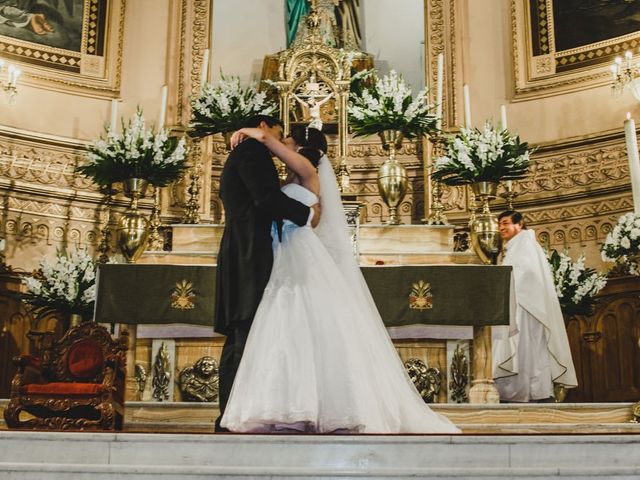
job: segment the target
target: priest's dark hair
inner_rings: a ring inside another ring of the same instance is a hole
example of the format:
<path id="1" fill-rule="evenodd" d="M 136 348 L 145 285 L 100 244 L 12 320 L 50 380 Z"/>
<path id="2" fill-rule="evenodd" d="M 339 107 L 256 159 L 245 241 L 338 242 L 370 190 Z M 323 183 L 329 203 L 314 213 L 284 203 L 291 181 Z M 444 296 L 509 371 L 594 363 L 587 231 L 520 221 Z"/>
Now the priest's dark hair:
<path id="1" fill-rule="evenodd" d="M 501 213 L 498 217 L 498 222 L 503 218 L 510 217 L 513 224 L 521 224 L 523 229 L 526 229 L 527 227 L 525 223 L 523 214 L 517 211 L 513 210 L 508 210 Z"/>
<path id="2" fill-rule="evenodd" d="M 300 148 L 297 152 L 306 157 L 317 168 L 321 157 L 326 153 L 328 148 L 326 136 L 318 129 L 301 125 L 294 125 L 291 129 L 290 136 Z"/>
<path id="3" fill-rule="evenodd" d="M 255 115 L 245 120 L 243 124 L 243 128 L 254 128 L 259 127 L 260 123 L 264 121 L 269 127 L 273 127 L 278 125 L 284 128 L 283 122 L 279 119 L 275 117 L 267 115 Z"/>

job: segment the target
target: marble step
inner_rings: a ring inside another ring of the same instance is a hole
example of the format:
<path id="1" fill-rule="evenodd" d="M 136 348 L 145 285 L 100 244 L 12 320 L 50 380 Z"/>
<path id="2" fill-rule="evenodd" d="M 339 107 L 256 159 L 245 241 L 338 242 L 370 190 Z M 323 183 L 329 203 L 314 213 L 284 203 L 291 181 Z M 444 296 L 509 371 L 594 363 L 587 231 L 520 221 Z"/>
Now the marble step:
<path id="1" fill-rule="evenodd" d="M 432 409 L 447 416 L 466 434 L 612 434 L 628 433 L 640 434 L 640 424 L 632 422 L 631 403 L 609 403 L 605 404 L 504 404 L 500 405 L 440 404 L 431 405 Z M 201 433 L 213 433 L 213 423 L 218 414 L 217 404 L 186 402 L 137 402 L 129 401 L 126 409 L 125 432 Z M 3 398 L 0 402 L 0 413 L 5 408 L 7 400 Z M 6 428 L 0 415 L 0 429 Z"/>
<path id="2" fill-rule="evenodd" d="M 640 433 L 640 423 L 630 423 L 632 417 L 632 403 L 551 403 L 549 404 L 509 404 L 487 405 L 459 404 L 435 404 L 429 405 L 433 410 L 446 416 L 466 433 L 481 433 L 485 434 L 500 433 Z M 218 406 L 214 403 L 180 402 L 152 402 L 128 401 L 126 406 L 125 429 L 130 431 L 193 432 L 207 433 L 212 431 L 214 419 L 218 416 Z M 8 400 L 0 398 L 0 413 L 4 410 Z M 3 418 L 0 414 L 0 428 L 4 428 Z"/>
<path id="3" fill-rule="evenodd" d="M 587 433 L 591 434 L 640 433 L 640 424 L 632 422 L 631 403 L 613 403 L 611 404 L 569 404 L 477 405 L 463 404 L 455 405 L 435 404 L 430 406 L 433 410 L 445 415 L 461 428 L 464 433 L 477 434 L 558 434 Z M 213 431 L 213 422 L 218 414 L 217 404 L 178 402 L 127 402 L 125 429 L 129 431 L 146 431 L 209 433 Z"/>
<path id="4" fill-rule="evenodd" d="M 545 478 L 602 478 L 631 479 L 640 476 L 640 435 L 561 435 L 555 436 L 399 435 L 395 436 L 375 435 L 346 436 L 314 435 L 197 435 L 171 434 L 7 432 L 3 430 L 0 434 L 0 478 L 7 480 L 48 480 L 68 478 L 94 480 L 120 480 L 234 478 L 305 478 L 462 478 L 466 479 Z"/>
<path id="5" fill-rule="evenodd" d="M 580 424 L 589 425 L 612 424 L 627 424 L 632 418 L 632 403 L 551 403 L 547 404 L 505 404 L 489 405 L 467 404 L 431 404 L 430 408 L 445 415 L 456 424 L 473 425 L 561 424 Z M 141 423 L 150 424 L 156 422 L 188 424 L 190 422 L 200 425 L 207 424 L 218 415 L 218 405 L 213 403 L 177 402 L 151 402 L 129 401 L 127 405 L 126 414 L 127 423 Z M 639 428 L 640 424 L 633 424 Z"/>

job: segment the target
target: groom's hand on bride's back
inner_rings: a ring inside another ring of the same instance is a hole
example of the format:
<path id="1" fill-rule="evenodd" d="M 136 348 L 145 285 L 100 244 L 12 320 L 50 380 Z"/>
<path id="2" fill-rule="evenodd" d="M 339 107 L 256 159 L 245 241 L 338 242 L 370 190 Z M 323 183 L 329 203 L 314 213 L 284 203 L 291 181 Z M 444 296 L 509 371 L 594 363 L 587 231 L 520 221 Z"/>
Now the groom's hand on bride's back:
<path id="1" fill-rule="evenodd" d="M 311 220 L 311 225 L 313 228 L 317 227 L 320 221 L 321 215 L 321 208 L 320 203 L 316 203 L 310 207 L 314 212 L 314 214 Z"/>

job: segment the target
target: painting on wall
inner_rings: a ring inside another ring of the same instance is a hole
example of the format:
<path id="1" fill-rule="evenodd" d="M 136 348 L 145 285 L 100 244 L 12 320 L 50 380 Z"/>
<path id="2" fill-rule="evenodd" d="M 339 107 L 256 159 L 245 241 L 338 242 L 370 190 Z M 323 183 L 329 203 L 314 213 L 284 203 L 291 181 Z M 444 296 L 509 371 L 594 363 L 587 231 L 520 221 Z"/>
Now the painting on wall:
<path id="1" fill-rule="evenodd" d="M 38 80 L 53 80 L 61 84 L 84 88 L 106 90 L 117 90 L 119 81 L 118 64 L 113 57 L 118 55 L 121 43 L 122 23 L 124 19 L 124 0 L 0 0 L 0 57 L 13 63 L 19 63 L 27 77 Z"/>
<path id="2" fill-rule="evenodd" d="M 555 51 L 562 51 L 582 47 L 620 37 L 640 31 L 640 1 L 634 0 L 554 0 L 553 5 L 553 18 Z"/>
<path id="3" fill-rule="evenodd" d="M 530 94 L 569 85 L 574 89 L 605 82 L 610 74 L 608 69 L 613 59 L 629 50 L 639 53 L 640 41 L 640 0 L 512 0 L 512 18 L 514 22 L 514 56 L 516 60 L 516 94 Z"/>

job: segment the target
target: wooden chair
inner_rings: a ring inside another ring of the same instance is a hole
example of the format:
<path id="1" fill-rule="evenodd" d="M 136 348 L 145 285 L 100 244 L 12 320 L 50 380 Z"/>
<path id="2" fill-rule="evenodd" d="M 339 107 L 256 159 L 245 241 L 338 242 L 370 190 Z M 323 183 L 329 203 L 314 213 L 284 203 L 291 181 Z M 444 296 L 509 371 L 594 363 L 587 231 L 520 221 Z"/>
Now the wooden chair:
<path id="1" fill-rule="evenodd" d="M 87 322 L 72 328 L 60 339 L 44 350 L 42 358 L 30 356 L 20 356 L 13 359 L 18 371 L 12 380 L 9 404 L 3 413 L 9 428 L 24 429 L 81 430 L 123 430 L 126 358 L 129 340 L 127 331 L 123 332 L 118 339 L 113 339 L 106 328 L 94 322 Z M 34 418 L 20 419 L 23 411 Z"/>

